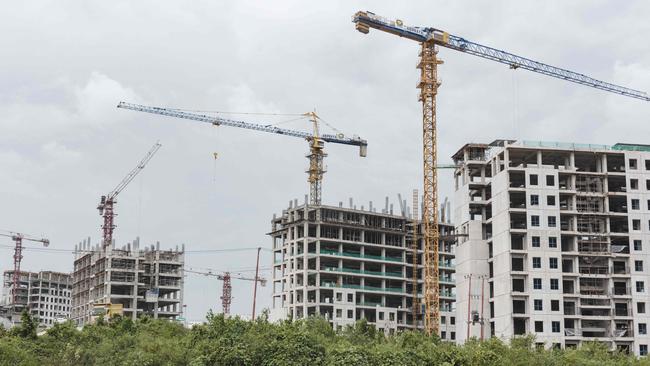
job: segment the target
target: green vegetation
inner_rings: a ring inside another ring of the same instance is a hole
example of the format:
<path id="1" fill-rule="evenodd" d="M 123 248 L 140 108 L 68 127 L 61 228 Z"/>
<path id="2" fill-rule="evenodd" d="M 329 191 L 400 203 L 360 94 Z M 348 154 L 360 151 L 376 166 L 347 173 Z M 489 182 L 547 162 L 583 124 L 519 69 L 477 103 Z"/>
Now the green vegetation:
<path id="1" fill-rule="evenodd" d="M 253 322 L 209 314 L 206 323 L 187 330 L 180 324 L 146 318 L 136 321 L 116 318 L 109 322 L 100 321 L 79 331 L 72 323 L 57 324 L 41 336 L 36 337 L 35 321 L 28 315 L 23 314 L 23 324 L 8 331 L 0 330 L 0 365 L 134 365 L 142 366 L 165 365 L 278 365 L 474 365 L 650 365 L 650 361 L 608 351 L 597 343 L 588 344 L 576 350 L 536 350 L 533 338 L 518 338 L 509 346 L 495 339 L 482 342 L 472 341 L 461 347 L 416 332 L 407 332 L 387 338 L 364 321 L 358 321 L 356 325 L 338 333 L 332 330 L 325 320 L 317 318 L 273 324 L 262 318 Z"/>

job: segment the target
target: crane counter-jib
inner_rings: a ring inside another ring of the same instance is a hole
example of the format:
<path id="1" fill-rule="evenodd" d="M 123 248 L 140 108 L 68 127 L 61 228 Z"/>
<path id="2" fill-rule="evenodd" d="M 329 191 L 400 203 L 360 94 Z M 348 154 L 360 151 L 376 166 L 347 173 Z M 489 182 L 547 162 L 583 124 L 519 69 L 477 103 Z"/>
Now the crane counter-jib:
<path id="1" fill-rule="evenodd" d="M 315 137 L 307 132 L 288 129 L 264 124 L 239 121 L 216 116 L 188 112 L 176 109 L 148 106 L 124 102 L 120 102 L 117 107 L 125 109 L 160 115 L 208 123 L 215 125 L 221 125 L 283 135 L 311 140 Z M 360 156 L 365 157 L 367 152 L 367 141 L 355 136 L 350 138 L 341 135 L 323 134 L 317 137 L 326 142 L 356 146 L 360 146 Z"/>

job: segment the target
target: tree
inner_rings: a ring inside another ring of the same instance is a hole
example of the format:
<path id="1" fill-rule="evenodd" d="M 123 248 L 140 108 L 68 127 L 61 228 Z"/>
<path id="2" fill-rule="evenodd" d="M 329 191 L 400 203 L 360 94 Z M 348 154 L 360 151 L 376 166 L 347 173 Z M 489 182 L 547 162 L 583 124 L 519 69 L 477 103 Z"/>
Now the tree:
<path id="1" fill-rule="evenodd" d="M 36 337 L 36 321 L 27 313 L 23 313 L 22 324 L 0 336 L 0 365 L 61 365 L 185 365 L 190 366 L 225 365 L 324 365 L 328 366 L 349 365 L 412 365 L 416 366 L 435 365 L 505 365 L 520 366 L 573 365 L 589 366 L 650 365 L 650 361 L 644 358 L 639 359 L 621 352 L 611 352 L 605 343 L 586 342 L 578 349 L 547 350 L 537 347 L 533 336 L 512 339 L 509 344 L 495 338 L 483 341 L 472 339 L 462 345 L 445 342 L 416 331 L 407 331 L 387 336 L 363 319 L 339 332 L 334 332 L 328 320 L 318 317 L 274 323 L 259 318 L 254 322 L 235 317 L 225 317 L 221 314 L 209 314 L 205 323 L 188 330 L 175 321 L 146 318 L 136 320 L 117 318 L 103 324 L 92 324 L 79 329 L 71 322 L 56 324 L 42 336 Z"/>
<path id="2" fill-rule="evenodd" d="M 20 325 L 13 328 L 12 330 L 12 334 L 16 335 L 23 338 L 32 339 L 36 339 L 37 335 L 38 322 L 32 317 L 27 310 L 23 310 L 21 317 L 21 321 Z"/>

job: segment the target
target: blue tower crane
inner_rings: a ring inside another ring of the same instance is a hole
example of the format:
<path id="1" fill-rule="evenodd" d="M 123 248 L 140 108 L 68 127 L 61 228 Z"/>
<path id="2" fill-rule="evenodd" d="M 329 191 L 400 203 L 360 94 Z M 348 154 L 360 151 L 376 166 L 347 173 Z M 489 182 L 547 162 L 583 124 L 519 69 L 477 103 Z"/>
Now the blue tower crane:
<path id="1" fill-rule="evenodd" d="M 310 146 L 310 154 L 307 156 L 310 162 L 308 173 L 308 181 L 310 185 L 310 205 L 321 205 L 322 180 L 324 172 L 323 160 L 326 155 L 324 151 L 324 143 L 328 142 L 359 147 L 359 153 L 361 157 L 365 157 L 367 152 L 367 141 L 357 136 L 347 137 L 340 133 L 335 135 L 329 134 L 320 134 L 319 127 L 320 117 L 313 111 L 302 115 L 308 117 L 312 123 L 313 129 L 312 133 L 256 123 L 251 123 L 229 119 L 221 117 L 195 113 L 174 109 L 120 102 L 117 107 L 142 112 L 208 123 L 217 126 L 221 125 L 301 138 L 307 140 Z"/>

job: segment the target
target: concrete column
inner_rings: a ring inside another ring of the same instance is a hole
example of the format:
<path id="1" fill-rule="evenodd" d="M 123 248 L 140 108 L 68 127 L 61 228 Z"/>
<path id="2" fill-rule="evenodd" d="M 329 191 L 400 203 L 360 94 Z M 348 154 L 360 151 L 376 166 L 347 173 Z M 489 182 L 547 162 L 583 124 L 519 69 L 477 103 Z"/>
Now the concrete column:
<path id="1" fill-rule="evenodd" d="M 500 170 L 500 165 L 501 161 L 500 156 L 501 155 L 497 154 L 494 161 L 495 161 L 495 168 L 493 174 L 493 176 L 497 174 Z"/>

